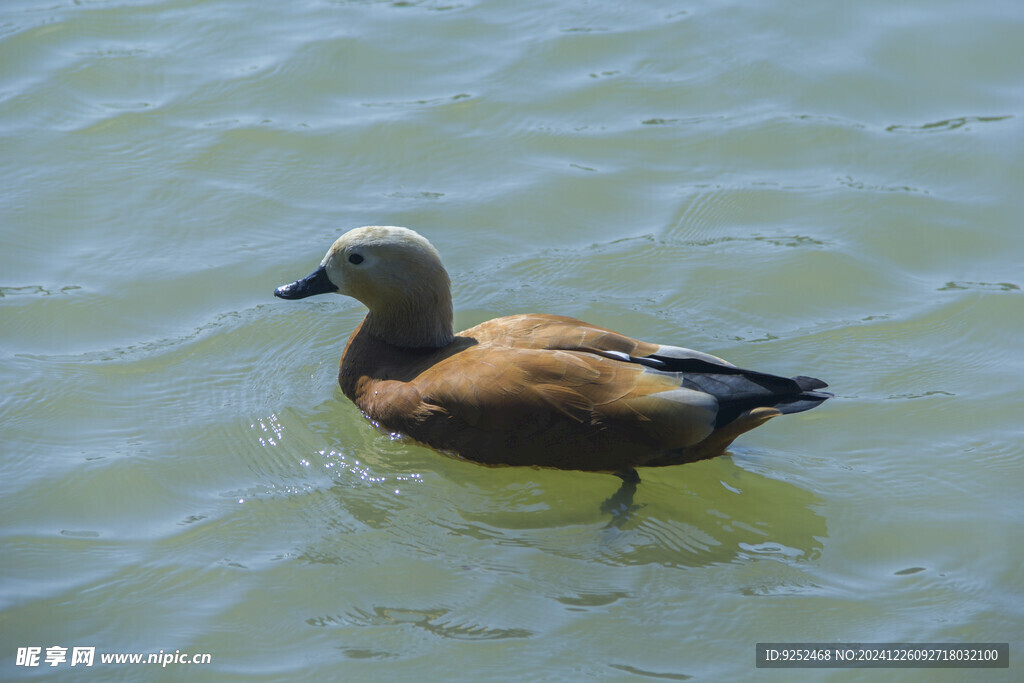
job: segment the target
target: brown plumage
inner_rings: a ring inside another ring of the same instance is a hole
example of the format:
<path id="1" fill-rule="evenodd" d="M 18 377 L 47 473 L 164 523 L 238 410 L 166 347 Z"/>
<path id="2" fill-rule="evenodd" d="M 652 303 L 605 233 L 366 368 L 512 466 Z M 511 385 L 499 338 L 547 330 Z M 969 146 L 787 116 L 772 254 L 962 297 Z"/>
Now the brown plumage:
<path id="1" fill-rule="evenodd" d="M 342 358 L 338 380 L 345 395 L 376 423 L 443 451 L 486 464 L 527 465 L 584 470 L 626 472 L 637 466 L 661 466 L 690 462 L 720 455 L 736 437 L 778 415 L 811 409 L 830 397 L 820 380 L 806 377 L 787 378 L 739 369 L 717 357 L 683 348 L 642 342 L 571 318 L 539 314 L 516 315 L 494 319 L 453 335 L 449 279 L 436 251 L 423 237 L 405 228 L 372 226 L 351 230 L 336 241 L 317 270 L 306 278 L 276 289 L 275 295 L 290 300 L 327 292 L 343 293 L 362 301 L 370 311 L 349 339 Z"/>

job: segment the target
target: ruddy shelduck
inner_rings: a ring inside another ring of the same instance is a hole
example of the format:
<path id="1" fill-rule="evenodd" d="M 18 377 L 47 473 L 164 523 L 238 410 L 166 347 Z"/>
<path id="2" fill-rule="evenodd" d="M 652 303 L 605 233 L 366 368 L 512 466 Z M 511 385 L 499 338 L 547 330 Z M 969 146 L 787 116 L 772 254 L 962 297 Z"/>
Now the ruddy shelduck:
<path id="1" fill-rule="evenodd" d="M 444 452 L 481 463 L 613 472 L 636 478 L 634 467 L 676 465 L 721 455 L 737 436 L 779 415 L 812 409 L 830 397 L 822 380 L 801 376 L 790 378 L 742 369 L 715 356 L 681 347 L 645 342 L 573 318 L 544 314 L 521 314 L 493 319 L 455 334 L 449 277 L 435 248 L 420 234 L 402 227 L 370 226 L 349 230 L 332 245 L 318 268 L 305 278 L 278 288 L 273 294 L 286 300 L 333 292 L 354 297 L 369 310 L 349 339 L 341 359 L 338 381 L 343 392 L 374 423 Z"/>

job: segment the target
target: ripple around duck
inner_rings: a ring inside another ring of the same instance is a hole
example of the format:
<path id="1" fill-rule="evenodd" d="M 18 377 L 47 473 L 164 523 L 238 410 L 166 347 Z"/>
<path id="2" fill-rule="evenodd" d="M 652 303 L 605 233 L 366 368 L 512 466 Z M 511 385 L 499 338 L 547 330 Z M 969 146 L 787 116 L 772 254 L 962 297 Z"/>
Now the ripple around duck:
<path id="1" fill-rule="evenodd" d="M 1001 122 L 1013 118 L 1012 114 L 1002 116 L 965 116 L 917 125 L 911 125 L 893 124 L 886 127 L 886 132 L 913 134 L 946 132 L 964 128 L 969 131 L 972 124 Z"/>

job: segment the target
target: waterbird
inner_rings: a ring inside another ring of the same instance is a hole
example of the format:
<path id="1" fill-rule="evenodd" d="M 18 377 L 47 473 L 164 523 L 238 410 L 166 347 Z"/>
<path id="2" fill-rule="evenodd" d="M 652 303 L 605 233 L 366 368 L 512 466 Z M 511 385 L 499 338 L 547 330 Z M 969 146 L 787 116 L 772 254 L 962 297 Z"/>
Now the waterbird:
<path id="1" fill-rule="evenodd" d="M 420 234 L 402 226 L 366 226 L 347 231 L 333 243 L 320 265 L 311 274 L 273 291 L 281 299 L 300 299 L 328 292 L 351 296 L 369 310 L 350 337 L 341 358 L 338 379 L 342 391 L 373 423 L 448 454 L 487 465 L 529 466 L 614 473 L 633 486 L 640 480 L 635 468 L 683 464 L 718 456 L 740 435 L 777 416 L 812 409 L 831 397 L 821 380 L 807 376 L 785 377 L 740 368 L 716 356 L 682 347 L 641 341 L 573 318 L 548 314 L 520 314 L 492 319 L 455 334 L 449 276 L 436 249 Z"/>

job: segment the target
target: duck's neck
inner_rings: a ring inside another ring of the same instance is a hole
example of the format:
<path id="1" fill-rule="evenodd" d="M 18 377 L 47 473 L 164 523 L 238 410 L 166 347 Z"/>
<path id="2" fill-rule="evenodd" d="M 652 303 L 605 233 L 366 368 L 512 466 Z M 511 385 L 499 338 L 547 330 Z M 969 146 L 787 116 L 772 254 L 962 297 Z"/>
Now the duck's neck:
<path id="1" fill-rule="evenodd" d="M 419 297 L 408 297 L 399 302 L 392 301 L 388 305 L 373 308 L 367 313 L 360 330 L 388 344 L 404 348 L 439 348 L 449 345 L 454 339 L 452 323 L 453 315 L 450 293 L 446 291 Z"/>

